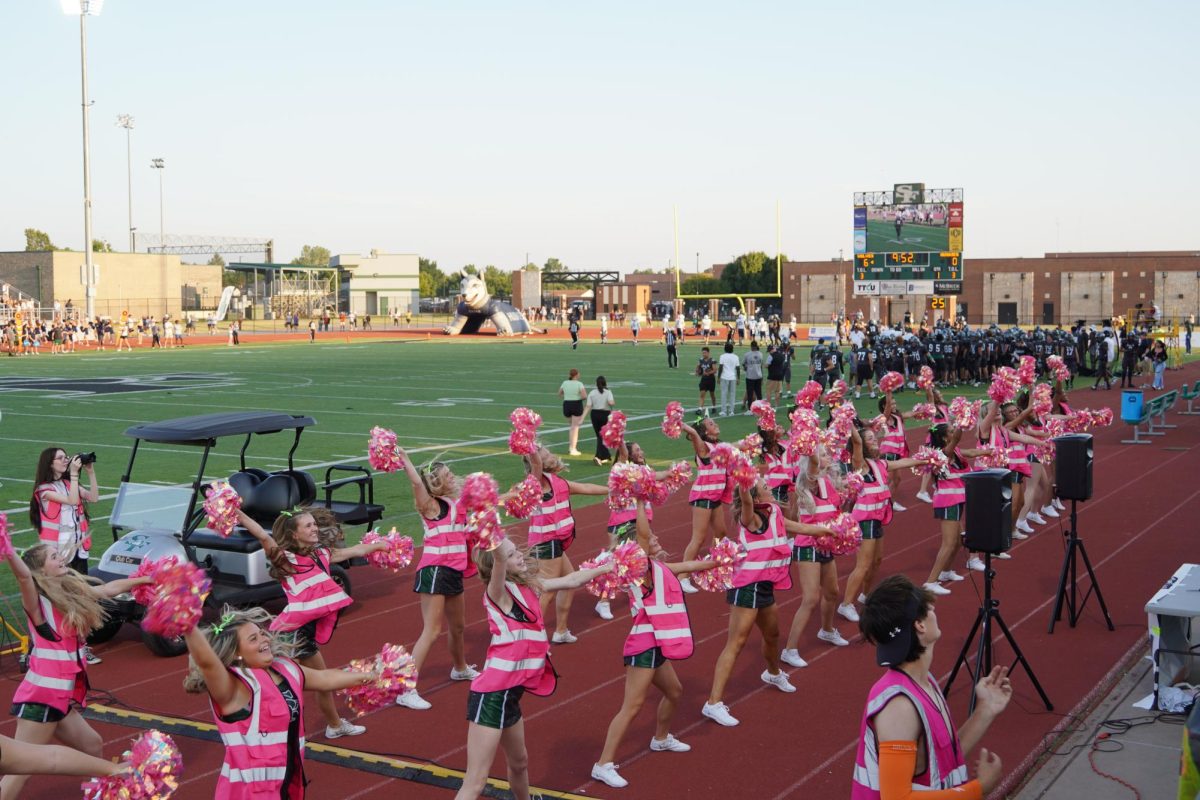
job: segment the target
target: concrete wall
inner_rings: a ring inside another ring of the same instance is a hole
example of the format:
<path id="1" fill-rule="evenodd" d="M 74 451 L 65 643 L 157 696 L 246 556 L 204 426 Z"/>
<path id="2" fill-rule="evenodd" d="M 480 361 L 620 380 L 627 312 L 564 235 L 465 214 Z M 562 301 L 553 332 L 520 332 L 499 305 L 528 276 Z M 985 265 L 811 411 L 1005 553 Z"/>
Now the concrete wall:
<path id="1" fill-rule="evenodd" d="M 416 314 L 419 295 L 419 257 L 415 254 L 389 254 L 373 249 L 368 255 L 362 255 L 354 253 L 336 255 L 331 258 L 331 266 L 341 268 L 349 277 L 349 310 L 356 314 L 390 315 L 395 312 L 404 313 L 409 310 Z"/>
<path id="2" fill-rule="evenodd" d="M 210 286 L 214 269 L 219 286 L 220 268 L 189 267 L 186 281 L 179 256 L 136 253 L 93 253 L 93 262 L 98 268 L 96 313 L 101 316 L 116 316 L 127 309 L 131 314 L 161 316 L 166 313 L 177 314 L 181 311 L 185 284 L 196 279 Z M 65 306 L 68 299 L 81 314 L 85 308 L 85 287 L 80 279 L 84 256 L 83 252 L 57 251 L 53 252 L 16 252 L 0 253 L 0 280 L 40 299 L 43 306 L 50 307 L 56 302 Z"/>
<path id="3" fill-rule="evenodd" d="M 514 307 L 522 310 L 542 306 L 542 284 L 540 271 L 528 270 L 514 270 L 511 274 L 512 296 L 512 303 Z"/>

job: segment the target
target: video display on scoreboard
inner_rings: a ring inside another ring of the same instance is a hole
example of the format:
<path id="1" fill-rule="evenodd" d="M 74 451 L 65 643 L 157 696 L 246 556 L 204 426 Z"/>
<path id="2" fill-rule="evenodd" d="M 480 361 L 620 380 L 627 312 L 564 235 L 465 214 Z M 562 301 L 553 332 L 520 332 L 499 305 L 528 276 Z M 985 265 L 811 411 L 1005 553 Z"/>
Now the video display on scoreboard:
<path id="1" fill-rule="evenodd" d="M 869 205 L 865 207 L 866 223 L 866 242 L 865 251 L 869 253 L 922 252 L 937 252 L 950 250 L 951 209 L 949 203 L 927 203 L 907 205 Z"/>

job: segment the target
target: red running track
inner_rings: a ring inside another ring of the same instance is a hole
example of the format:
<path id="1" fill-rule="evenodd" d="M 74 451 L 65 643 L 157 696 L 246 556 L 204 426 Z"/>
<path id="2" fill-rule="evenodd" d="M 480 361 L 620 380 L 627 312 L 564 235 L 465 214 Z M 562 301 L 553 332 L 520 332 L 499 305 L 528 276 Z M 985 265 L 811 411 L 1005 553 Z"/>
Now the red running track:
<path id="1" fill-rule="evenodd" d="M 799 691 L 786 697 L 758 680 L 763 664 L 755 634 L 738 661 L 725 699 L 742 725 L 728 730 L 700 716 L 713 665 L 725 641 L 728 612 L 722 596 L 690 595 L 688 604 L 697 646 L 693 657 L 676 665 L 685 690 L 672 731 L 694 747 L 690 754 L 652 753 L 646 748 L 653 729 L 653 695 L 622 746 L 617 762 L 630 787 L 615 791 L 588 778 L 612 715 L 621 705 L 624 678 L 619 653 L 629 625 L 619 601 L 617 619 L 606 623 L 594 615 L 590 595 L 579 592 L 570 618 L 579 643 L 554 647 L 553 658 L 561 677 L 557 693 L 549 698 L 526 697 L 524 704 L 533 785 L 603 797 L 730 796 L 838 798 L 848 796 L 861 707 L 880 670 L 852 624 L 837 618 L 852 646 L 838 649 L 816 641 L 814 619 L 800 646 L 809 668 L 789 671 Z M 1189 479 L 1200 467 L 1200 419 L 1176 414 L 1169 419 L 1180 427 L 1142 447 L 1119 444 L 1127 429 L 1119 423 L 1096 433 L 1095 497 L 1079 507 L 1079 525 L 1117 629 L 1107 632 L 1094 597 L 1074 630 L 1061 621 L 1053 635 L 1046 634 L 1063 551 L 1060 520 L 1014 546 L 1011 561 L 996 562 L 995 592 L 1003 616 L 1056 708 L 1047 713 L 1023 672 L 1014 674 L 1015 699 L 982 742 L 1003 757 L 1010 786 L 1042 750 L 1047 737 L 1097 688 L 1130 648 L 1146 640 L 1145 601 L 1191 552 L 1200 487 Z M 335 742 L 344 747 L 427 760 L 458 770 L 466 767 L 465 685 L 448 682 L 449 658 L 440 645 L 427 662 L 422 692 L 435 706 L 425 713 L 393 708 L 365 718 L 367 734 Z M 89 671 L 95 688 L 111 693 L 118 702 L 164 715 L 212 721 L 205 699 L 181 691 L 185 660 L 159 660 L 148 654 L 129 627 L 114 644 L 100 648 L 105 662 Z M 410 575 L 394 576 L 361 568 L 354 570 L 356 604 L 348 610 L 325 654 L 331 664 L 375 651 L 383 641 L 414 642 L 421 626 Z M 902 572 L 923 580 L 938 546 L 938 529 L 928 506 L 915 500 L 916 478 L 905 477 L 898 498 L 910 508 L 888 527 L 883 575 Z M 310 798 L 450 797 L 449 791 L 309 761 Z M 937 604 L 943 637 L 934 656 L 935 674 L 946 677 L 978 610 L 981 585 L 974 573 Z M 210 798 L 222 755 L 218 744 L 178 736 L 187 767 L 181 799 Z M 656 531 L 670 552 L 680 554 L 690 531 L 690 514 L 680 498 L 657 512 Z M 488 636 L 480 605 L 481 583 L 468 585 L 467 647 L 471 662 L 482 663 Z M 577 513 L 581 534 L 573 550 L 578 561 L 603 545 L 604 508 L 595 505 Z M 31 799 L 75 796 L 75 780 L 34 777 L 23 795 Z M 118 754 L 132 729 L 98 724 L 110 755 Z M 966 718 L 967 678 L 958 677 L 949 701 L 959 723 Z M 1120 394 L 1075 391 L 1075 405 L 1115 405 Z M 800 600 L 794 589 L 779 595 L 784 630 Z M 9 698 L 19 678 L 11 658 L 2 664 Z M 309 733 L 321 730 L 315 703 L 308 703 Z M 998 664 L 1012 660 L 1002 637 L 994 647 Z M 0 733 L 13 734 L 14 720 L 0 722 Z M 845 557 L 838 562 L 844 579 L 853 562 Z M 492 775 L 504 776 L 503 759 L 498 757 Z M 1190 367 L 1181 374 L 1195 380 L 1200 368 Z"/>

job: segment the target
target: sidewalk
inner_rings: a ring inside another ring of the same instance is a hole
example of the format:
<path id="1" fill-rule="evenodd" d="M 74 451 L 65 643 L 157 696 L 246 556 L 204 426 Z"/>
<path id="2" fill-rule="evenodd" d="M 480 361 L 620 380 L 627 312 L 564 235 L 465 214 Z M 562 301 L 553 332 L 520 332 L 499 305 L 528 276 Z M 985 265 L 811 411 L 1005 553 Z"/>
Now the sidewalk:
<path id="1" fill-rule="evenodd" d="M 1169 800 L 1176 797 L 1183 730 L 1183 716 L 1167 715 L 1155 719 L 1156 712 L 1133 707 L 1132 703 L 1150 695 L 1152 674 L 1147 647 L 1123 677 L 1083 720 L 1072 727 L 1073 732 L 1053 743 L 1053 752 L 1063 755 L 1046 755 L 1039 768 L 1011 798 L 1015 800 L 1129 800 L 1136 792 L 1096 773 L 1088 759 L 1098 736 L 1108 734 L 1098 745 L 1092 759 L 1097 768 L 1118 778 L 1137 790 L 1145 800 Z M 1127 720 L 1136 726 L 1126 729 L 1100 726 L 1106 720 Z"/>

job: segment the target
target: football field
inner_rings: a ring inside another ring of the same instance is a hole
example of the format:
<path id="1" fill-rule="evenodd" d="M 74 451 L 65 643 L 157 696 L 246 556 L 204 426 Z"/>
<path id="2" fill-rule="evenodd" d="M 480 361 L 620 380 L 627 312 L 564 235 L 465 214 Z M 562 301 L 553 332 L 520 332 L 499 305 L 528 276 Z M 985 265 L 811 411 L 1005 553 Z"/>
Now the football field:
<path id="1" fill-rule="evenodd" d="M 897 236 L 894 223 L 880 220 L 867 220 L 867 252 L 940 252 L 948 250 L 949 244 L 948 228 L 944 226 L 930 226 L 913 223 L 905 223 L 902 227 L 900 237 Z"/>

